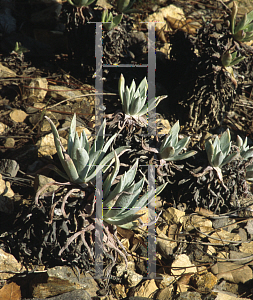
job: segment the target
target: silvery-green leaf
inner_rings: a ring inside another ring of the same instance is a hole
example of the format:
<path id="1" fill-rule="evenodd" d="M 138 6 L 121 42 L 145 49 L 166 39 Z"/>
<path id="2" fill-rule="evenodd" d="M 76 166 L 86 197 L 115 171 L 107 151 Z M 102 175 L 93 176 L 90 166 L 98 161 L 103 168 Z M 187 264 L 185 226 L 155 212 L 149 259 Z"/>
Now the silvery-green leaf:
<path id="1" fill-rule="evenodd" d="M 132 222 L 136 220 L 143 215 L 145 214 L 133 214 L 135 215 L 126 216 L 125 218 L 121 219 L 111 218 L 111 219 L 109 218 L 104 221 L 108 223 L 109 224 L 116 225 L 121 227 L 121 225 L 124 225 L 128 223 Z"/>
<path id="2" fill-rule="evenodd" d="M 253 23 L 249 24 L 245 29 L 244 28 L 245 32 L 252 32 L 253 30 Z"/>
<path id="3" fill-rule="evenodd" d="M 139 90 L 140 97 L 145 98 L 146 98 L 146 96 L 148 85 L 146 78 L 145 76 L 142 81 L 140 83 L 137 89 L 138 90 Z"/>
<path id="4" fill-rule="evenodd" d="M 238 7 L 235 1 L 233 3 L 231 18 L 231 31 L 233 35 L 235 32 L 235 22 L 238 9 Z"/>
<path id="5" fill-rule="evenodd" d="M 54 141 L 58 156 L 62 164 L 64 162 L 64 158 L 62 150 L 60 143 L 60 137 L 56 128 L 54 124 L 50 118 L 46 116 L 45 117 L 50 124 L 51 126 L 52 132 L 54 137 Z"/>
<path id="6" fill-rule="evenodd" d="M 167 181 L 166 183 L 159 186 L 155 189 L 151 189 L 140 198 L 136 201 L 135 206 L 121 214 L 119 215 L 122 216 L 128 216 L 134 214 L 151 202 L 155 196 L 157 196 L 161 193 L 168 183 Z"/>
<path id="7" fill-rule="evenodd" d="M 123 108 L 122 106 L 123 111 L 125 114 L 129 114 L 129 110 L 130 102 L 131 98 L 130 100 L 130 94 L 128 86 L 126 86 L 125 92 L 123 96 Z"/>
<path id="8" fill-rule="evenodd" d="M 62 165 L 66 173 L 67 174 L 70 181 L 71 182 L 80 183 L 81 181 L 79 177 L 79 175 L 77 171 L 73 161 L 67 153 L 64 154 L 65 157 L 63 163 L 62 161 Z"/>
<path id="9" fill-rule="evenodd" d="M 252 164 L 248 166 L 247 165 L 246 170 L 247 172 L 252 171 L 253 171 L 253 164 Z"/>
<path id="10" fill-rule="evenodd" d="M 225 155 L 221 150 L 220 153 L 219 151 L 213 159 L 213 163 L 212 166 L 215 167 L 219 167 L 222 163 L 224 159 Z"/>
<path id="11" fill-rule="evenodd" d="M 241 153 L 241 156 L 245 159 L 247 159 L 253 157 L 253 148 L 251 148 L 246 151 L 243 152 L 245 153 Z"/>
<path id="12" fill-rule="evenodd" d="M 226 157 L 223 161 L 223 163 L 219 166 L 221 167 L 232 161 L 234 159 L 236 159 L 234 158 L 240 154 L 236 152 L 237 153 L 233 153 Z"/>
<path id="13" fill-rule="evenodd" d="M 190 139 L 190 137 L 186 137 L 182 139 L 181 139 L 177 144 L 175 148 L 175 154 L 174 154 L 175 156 L 179 154 L 186 146 L 188 143 Z"/>
<path id="14" fill-rule="evenodd" d="M 176 143 L 177 145 L 178 139 L 178 135 L 180 128 L 179 121 L 177 121 L 172 127 L 170 131 L 170 133 L 172 137 L 171 142 L 171 146 L 175 147 Z"/>
<path id="15" fill-rule="evenodd" d="M 76 129 L 76 114 L 74 114 L 71 122 L 69 130 L 68 143 L 68 149 L 67 151 L 70 156 L 72 152 L 72 147 L 74 142 Z"/>
<path id="16" fill-rule="evenodd" d="M 112 173 L 108 175 L 105 181 L 104 180 L 103 189 L 103 196 L 105 200 L 108 195 L 113 182 L 118 174 L 120 166 L 120 162 L 118 157 L 116 151 L 114 151 L 115 165 Z"/>
<path id="17" fill-rule="evenodd" d="M 132 197 L 138 196 L 141 191 L 141 190 L 135 192 L 135 194 L 133 193 L 134 189 L 134 186 L 131 186 L 131 187 L 124 190 L 124 191 L 117 200 L 112 208 L 108 211 L 106 215 L 106 219 L 109 218 L 116 218 L 120 213 L 125 211 L 128 207 L 132 201 Z M 125 192 L 127 193 L 124 193 Z M 128 194 L 129 193 L 131 194 Z"/>
<path id="18" fill-rule="evenodd" d="M 188 158 L 196 154 L 197 152 L 198 151 L 191 150 L 191 151 L 177 155 L 175 155 L 172 157 L 164 160 L 169 161 L 174 161 L 183 160 Z"/>
<path id="19" fill-rule="evenodd" d="M 248 13 L 247 14 L 245 25 L 246 26 L 252 22 L 253 20 L 253 10 L 252 10 Z"/>
<path id="20" fill-rule="evenodd" d="M 253 33 L 251 32 L 247 32 L 244 38 L 243 39 L 244 42 L 247 42 L 252 40 L 253 38 Z"/>
<path id="21" fill-rule="evenodd" d="M 212 166 L 213 157 L 214 153 L 214 148 L 210 140 L 211 139 L 209 139 L 205 141 L 205 149 L 207 154 L 208 160 L 210 165 Z"/>
<path id="22" fill-rule="evenodd" d="M 118 84 L 118 90 L 122 105 L 123 105 L 123 97 L 125 90 L 125 80 L 123 74 L 121 74 L 120 77 Z"/>
<path id="23" fill-rule="evenodd" d="M 82 174 L 81 173 L 87 165 L 89 160 L 89 156 L 87 152 L 84 148 L 78 148 L 76 152 L 77 156 L 77 158 L 78 164 L 77 162 L 76 167 L 78 174 Z"/>
<path id="24" fill-rule="evenodd" d="M 89 151 L 89 144 L 85 131 L 83 130 L 81 134 L 81 140 L 80 138 L 81 143 L 81 147 L 84 148 L 88 153 Z"/>
<path id="25" fill-rule="evenodd" d="M 163 151 L 159 153 L 161 159 L 165 159 L 166 160 L 173 157 L 175 153 L 175 151 L 174 147 L 168 146 L 167 147 L 163 149 Z"/>
<path id="26" fill-rule="evenodd" d="M 130 86 L 129 93 L 130 91 L 130 98 L 133 98 L 133 96 L 135 93 L 136 89 L 136 85 L 134 80 L 132 80 L 132 82 Z"/>
<path id="27" fill-rule="evenodd" d="M 73 145 L 72 146 L 72 150 L 70 156 L 74 162 L 76 166 L 77 155 L 76 152 L 78 148 L 81 148 L 81 146 L 78 134 L 79 133 L 75 132 L 75 136 Z"/>
<path id="28" fill-rule="evenodd" d="M 171 142 L 172 136 L 171 134 L 168 134 L 163 140 L 159 150 L 160 154 L 166 147 L 168 147 Z"/>
<path id="29" fill-rule="evenodd" d="M 118 0 L 117 5 L 118 10 L 122 13 L 127 9 L 131 7 L 131 3 L 130 0 Z"/>
<path id="30" fill-rule="evenodd" d="M 216 136 L 213 143 L 212 143 L 215 151 L 215 147 L 216 149 L 218 146 L 218 151 L 220 151 L 220 141 L 218 136 L 216 134 Z"/>
<path id="31" fill-rule="evenodd" d="M 241 61 L 245 59 L 245 56 L 241 56 L 236 58 L 231 62 L 230 66 L 236 65 L 237 64 Z"/>
<path id="32" fill-rule="evenodd" d="M 137 159 L 134 165 L 121 177 L 120 181 L 116 186 L 114 189 L 104 201 L 104 205 L 108 207 L 112 207 L 113 206 L 115 201 L 112 200 L 116 197 L 117 193 L 118 194 L 131 185 L 135 177 L 137 170 L 138 163 L 138 159 Z M 117 150 L 118 149 L 114 150 L 117 151 Z"/>
<path id="33" fill-rule="evenodd" d="M 235 28 L 235 32 L 237 32 L 241 30 L 243 30 L 243 29 L 247 24 L 246 25 L 247 18 L 247 14 L 245 14 L 240 20 L 236 27 Z"/>
<path id="34" fill-rule="evenodd" d="M 243 149 L 245 150 L 247 147 L 247 137 L 245 137 L 245 140 L 243 144 Z"/>
<path id="35" fill-rule="evenodd" d="M 243 146 L 243 142 L 242 138 L 238 135 L 237 136 L 236 143 L 237 147 L 241 148 Z"/>
<path id="36" fill-rule="evenodd" d="M 231 138 L 229 129 L 228 129 L 221 135 L 220 140 L 220 150 L 224 153 L 228 153 L 230 149 L 230 142 Z"/>

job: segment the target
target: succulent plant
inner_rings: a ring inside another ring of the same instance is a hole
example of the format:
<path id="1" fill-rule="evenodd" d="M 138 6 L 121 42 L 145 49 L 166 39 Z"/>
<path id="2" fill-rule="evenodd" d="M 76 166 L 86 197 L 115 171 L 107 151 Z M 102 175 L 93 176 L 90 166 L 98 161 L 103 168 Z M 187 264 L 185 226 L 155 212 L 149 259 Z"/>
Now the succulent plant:
<path id="1" fill-rule="evenodd" d="M 204 170 L 205 171 L 197 176 L 199 176 L 203 175 L 205 173 L 214 169 L 216 172 L 219 179 L 222 183 L 225 188 L 227 189 L 223 182 L 223 178 L 221 168 L 225 165 L 232 161 L 238 154 L 237 152 L 229 154 L 231 149 L 231 138 L 229 129 L 228 129 L 221 135 L 220 139 L 217 135 L 212 143 L 212 139 L 207 139 L 205 143 L 205 147 L 208 159 L 210 166 L 209 166 Z"/>
<path id="2" fill-rule="evenodd" d="M 106 223 L 119 226 L 119 227 L 131 229 L 139 225 L 136 221 L 142 214 L 136 214 L 139 210 L 146 206 L 150 201 L 164 189 L 167 183 L 164 184 L 157 187 L 156 192 L 154 188 L 139 198 L 139 196 L 143 188 L 144 182 L 144 175 L 141 180 L 136 183 L 134 181 L 138 165 L 138 159 L 135 163 L 121 178 L 114 189 L 110 192 L 111 185 L 118 173 L 120 162 L 115 152 L 115 167 L 113 172 L 105 181 L 103 187 L 104 194 L 103 195 L 104 199 L 103 204 L 103 219 Z"/>
<path id="3" fill-rule="evenodd" d="M 222 167 L 223 166 L 233 160 L 238 153 L 233 153 L 229 155 L 229 153 L 231 149 L 231 138 L 229 129 L 228 129 L 221 135 L 220 139 L 217 135 L 215 138 L 213 143 L 211 139 L 206 140 L 205 145 L 205 147 L 209 163 L 213 168 L 217 168 L 221 169 Z"/>
<path id="4" fill-rule="evenodd" d="M 148 85 L 146 77 L 142 80 L 137 89 L 136 90 L 136 85 L 134 79 L 132 82 L 130 88 L 127 86 L 125 86 L 125 80 L 123 74 L 121 74 L 118 84 L 118 90 L 122 105 L 122 109 L 125 115 L 125 119 L 123 125 L 130 124 L 134 121 L 141 126 L 147 125 L 147 121 L 143 116 L 149 111 L 153 110 L 159 103 L 162 100 L 168 96 L 162 96 L 156 97 L 152 99 L 146 104 Z"/>
<path id="5" fill-rule="evenodd" d="M 185 148 L 188 143 L 190 139 L 190 137 L 186 137 L 178 141 L 178 135 L 180 128 L 179 121 L 177 121 L 173 126 L 170 131 L 166 138 L 164 138 L 160 147 L 159 154 L 160 158 L 166 161 L 173 161 L 182 160 L 190 157 L 196 154 L 196 151 L 192 150 L 191 151 L 180 154 L 181 151 Z"/>
<path id="6" fill-rule="evenodd" d="M 178 135 L 180 128 L 179 121 L 177 121 L 172 127 L 169 134 L 163 140 L 159 149 L 146 147 L 144 144 L 143 147 L 144 149 L 158 154 L 160 158 L 160 165 L 164 164 L 165 162 L 172 161 L 182 160 L 190 157 L 196 154 L 196 151 L 192 150 L 188 152 L 183 153 L 179 153 L 185 148 L 188 143 L 190 139 L 190 137 L 186 137 L 178 141 Z"/>
<path id="7" fill-rule="evenodd" d="M 253 10 L 248 13 L 249 14 L 246 13 L 238 23 L 235 27 L 235 23 L 238 9 L 238 7 L 235 1 L 234 0 L 233 5 L 231 17 L 231 31 L 233 36 L 236 41 L 243 42 L 247 42 L 252 40 L 253 38 Z"/>
<path id="8" fill-rule="evenodd" d="M 246 160 L 247 159 L 253 157 L 253 146 L 251 147 L 250 148 L 247 144 L 247 136 L 244 141 L 244 143 L 242 139 L 238 134 L 237 136 L 236 145 L 237 145 L 240 151 L 240 154 L 242 158 Z"/>
<path id="9" fill-rule="evenodd" d="M 223 67 L 229 67 L 234 65 L 238 63 L 244 59 L 246 57 L 242 56 L 236 57 L 237 56 L 237 52 L 236 51 L 232 53 L 229 52 L 231 51 L 226 51 L 223 55 L 222 53 L 221 60 Z"/>
<path id="10" fill-rule="evenodd" d="M 119 11 L 119 12 L 127 14 L 133 13 L 137 13 L 141 11 L 137 9 L 131 9 L 131 8 L 135 2 L 135 0 L 131 1 L 132 0 L 118 0 L 117 4 L 117 8 Z"/>
<path id="11" fill-rule="evenodd" d="M 74 6 L 77 7 L 81 7 L 88 6 L 94 2 L 96 1 L 94 0 L 67 0 L 68 2 L 69 3 Z"/>
<path id="12" fill-rule="evenodd" d="M 116 15 L 114 18 L 111 12 L 108 15 L 108 11 L 107 9 L 103 11 L 102 16 L 103 27 L 108 31 L 112 30 L 115 27 L 121 22 L 122 18 L 123 15 Z"/>
<path id="13" fill-rule="evenodd" d="M 87 183 L 94 180 L 98 171 L 102 169 L 104 172 L 111 165 L 114 159 L 114 152 L 105 155 L 111 144 L 116 137 L 115 133 L 104 145 L 105 135 L 106 119 L 102 124 L 99 129 L 97 136 L 91 148 L 90 147 L 87 137 L 84 131 L 81 133 L 80 139 L 76 131 L 76 115 L 74 114 L 70 127 L 68 141 L 67 153 L 61 144 L 58 132 L 54 124 L 50 118 L 45 117 L 50 123 L 53 132 L 55 145 L 57 150 L 57 154 L 66 173 L 66 175 L 57 169 L 55 169 L 61 176 L 73 183 L 84 184 L 85 187 Z M 125 152 L 128 147 L 124 146 L 115 150 L 117 154 Z"/>

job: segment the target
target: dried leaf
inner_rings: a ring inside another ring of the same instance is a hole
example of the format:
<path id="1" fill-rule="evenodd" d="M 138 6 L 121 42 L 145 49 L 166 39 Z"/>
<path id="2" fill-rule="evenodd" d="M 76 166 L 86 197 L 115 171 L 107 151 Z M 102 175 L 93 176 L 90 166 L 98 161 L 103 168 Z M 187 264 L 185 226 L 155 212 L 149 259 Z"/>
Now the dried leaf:
<path id="1" fill-rule="evenodd" d="M 11 283 L 4 286 L 0 289 L 0 300 L 20 300 L 21 298 L 21 292 L 20 288 L 16 283 L 12 282 Z"/>

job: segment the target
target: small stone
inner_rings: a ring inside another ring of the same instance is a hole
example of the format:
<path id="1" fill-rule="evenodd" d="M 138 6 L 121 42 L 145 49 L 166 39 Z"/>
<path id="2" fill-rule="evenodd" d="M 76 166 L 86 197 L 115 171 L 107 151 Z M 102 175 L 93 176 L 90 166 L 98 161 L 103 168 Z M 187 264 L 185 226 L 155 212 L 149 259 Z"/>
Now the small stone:
<path id="1" fill-rule="evenodd" d="M 1 195 L 5 192 L 6 186 L 5 182 L 2 178 L 2 174 L 0 174 L 0 195 Z"/>
<path id="2" fill-rule="evenodd" d="M 0 161 L 0 169 L 1 173 L 3 173 L 7 176 L 14 177 L 16 176 L 19 170 L 19 167 L 18 163 L 14 160 L 10 159 L 3 159 L 1 160 Z"/>
<path id="3" fill-rule="evenodd" d="M 11 70 L 7 67 L 3 66 L 0 62 L 0 77 L 2 78 L 6 77 L 4 78 L 9 77 L 16 77 L 16 73 L 15 72 Z"/>
<path id="4" fill-rule="evenodd" d="M 38 173 L 35 177 L 34 184 L 34 189 L 36 192 L 44 186 L 49 183 L 51 183 L 55 181 L 51 178 L 43 175 L 38 175 Z M 58 187 L 57 185 L 50 185 L 45 189 L 43 193 L 51 193 L 59 188 Z"/>
<path id="5" fill-rule="evenodd" d="M 231 293 L 232 292 L 220 291 L 214 290 L 213 293 L 217 293 L 215 300 L 247 300 L 250 298 L 243 298 L 239 297 L 235 294 Z"/>
<path id="6" fill-rule="evenodd" d="M 10 198 L 14 197 L 15 194 L 14 193 L 12 189 L 11 188 L 10 182 L 6 181 L 5 184 L 6 184 L 5 191 L 3 194 L 3 196 Z"/>
<path id="7" fill-rule="evenodd" d="M 15 144 L 15 140 L 12 138 L 7 138 L 4 145 L 6 148 L 14 148 Z"/>
<path id="8" fill-rule="evenodd" d="M 252 256 L 251 253 L 248 253 L 233 251 L 231 249 L 230 253 L 230 257 L 229 257 L 232 261 L 233 259 L 235 260 L 234 263 L 236 264 L 240 264 L 245 265 L 243 264 L 248 264 L 252 266 L 253 266 Z"/>
<path id="9" fill-rule="evenodd" d="M 172 288 L 174 287 L 172 285 L 175 280 L 175 277 L 173 276 L 171 276 L 167 274 L 158 274 L 158 272 L 155 280 L 156 284 L 159 289 L 163 289 L 169 286 Z"/>
<path id="10" fill-rule="evenodd" d="M 143 276 L 139 274 L 132 270 L 128 270 L 127 268 L 126 275 L 125 273 L 124 277 L 127 283 L 128 288 L 129 287 L 133 287 L 140 283 L 142 281 L 143 277 Z"/>
<path id="11" fill-rule="evenodd" d="M 187 292 L 189 291 L 180 293 L 178 297 L 177 296 L 177 300 L 201 300 L 202 298 L 201 299 L 201 294 L 197 292 Z"/>
<path id="12" fill-rule="evenodd" d="M 14 256 L 10 254 L 5 252 L 0 248 L 0 270 L 4 271 L 7 273 L 1 272 L 0 274 L 0 278 L 1 280 L 8 279 L 14 276 L 14 274 L 10 272 L 18 272 L 16 273 L 22 272 L 22 267 L 21 263 L 18 262 Z M 9 272 L 11 273 L 8 273 Z"/>
<path id="13" fill-rule="evenodd" d="M 117 299 L 122 299 L 127 297 L 125 289 L 125 286 L 120 284 L 112 284 L 111 287 L 114 292 L 115 295 Z"/>
<path id="14" fill-rule="evenodd" d="M 54 296 L 73 291 L 74 290 L 78 290 L 82 289 L 87 290 L 91 297 L 95 297 L 96 293 L 99 289 L 98 285 L 89 273 L 81 274 L 79 280 L 78 279 L 74 271 L 70 267 L 66 266 L 56 266 L 56 267 L 48 269 L 44 276 L 44 282 L 40 282 L 36 281 L 36 278 L 30 282 L 30 286 L 32 291 L 33 298 L 46 298 Z"/>
<path id="15" fill-rule="evenodd" d="M 23 111 L 21 110 L 14 109 L 10 114 L 10 118 L 14 121 L 18 123 L 20 123 L 24 122 L 24 121 L 28 115 Z"/>
<path id="16" fill-rule="evenodd" d="M 158 289 L 155 283 L 155 280 L 153 279 L 149 280 L 147 280 L 140 284 L 139 286 L 135 287 L 134 294 L 133 296 L 136 297 L 146 297 L 148 298 L 152 296 L 157 290 Z"/>
<path id="17" fill-rule="evenodd" d="M 57 151 L 55 147 L 54 138 L 53 134 L 51 133 L 43 137 L 38 141 L 36 145 L 38 146 L 38 152 L 40 156 L 50 156 L 54 155 Z M 60 137 L 61 142 L 64 147 L 66 148 L 67 146 L 67 140 Z"/>
<path id="18" fill-rule="evenodd" d="M 174 250 L 177 246 L 177 242 L 172 241 L 168 238 L 167 234 L 166 236 L 163 232 L 160 232 L 157 239 L 157 249 L 162 256 L 166 258 L 167 258 L 171 255 L 172 255 Z"/>
<path id="19" fill-rule="evenodd" d="M 241 252 L 253 254 L 253 241 L 249 242 L 251 243 L 243 243 L 239 248 L 239 249 Z"/>
<path id="20" fill-rule="evenodd" d="M 189 258 L 186 254 L 181 254 L 174 260 L 171 266 L 172 270 L 171 271 L 172 275 L 177 276 L 181 276 L 179 275 L 190 273 L 196 273 L 197 271 L 197 269 L 194 264 L 192 264 Z"/>
<path id="21" fill-rule="evenodd" d="M 219 231 L 212 234 L 208 237 L 210 243 L 219 244 L 223 244 L 221 245 L 228 244 L 232 241 L 241 241 L 241 240 L 240 236 L 236 233 L 231 233 L 222 229 L 219 230 Z"/>
<path id="22" fill-rule="evenodd" d="M 47 93 L 48 85 L 47 79 L 45 78 L 35 78 L 34 80 L 33 78 L 29 85 L 29 88 L 26 89 L 27 96 L 28 98 L 28 102 L 33 103 L 39 102 L 43 102 L 44 99 Z"/>
<path id="23" fill-rule="evenodd" d="M 157 292 L 156 296 L 156 300 L 168 300 L 172 299 L 171 294 L 172 294 L 173 286 L 169 286 Z"/>
<path id="24" fill-rule="evenodd" d="M 212 273 L 216 276 L 218 280 L 222 278 L 228 281 L 235 283 L 244 283 L 252 279 L 252 269 L 248 266 L 240 266 L 240 265 L 228 262 L 219 262 L 212 266 L 211 269 Z"/>
<path id="25" fill-rule="evenodd" d="M 3 134 L 7 132 L 8 128 L 9 127 L 5 124 L 1 122 L 0 123 L 0 134 Z"/>
<path id="26" fill-rule="evenodd" d="M 183 220 L 184 215 L 185 217 L 185 212 L 179 210 L 171 207 L 167 209 L 166 209 L 164 213 L 163 212 L 163 217 L 167 222 L 169 224 L 182 224 Z"/>
<path id="27" fill-rule="evenodd" d="M 206 293 L 210 292 L 217 283 L 217 278 L 210 272 L 208 272 L 204 274 L 196 274 L 190 279 L 193 281 L 194 285 L 197 289 L 197 290 L 201 292 Z"/>

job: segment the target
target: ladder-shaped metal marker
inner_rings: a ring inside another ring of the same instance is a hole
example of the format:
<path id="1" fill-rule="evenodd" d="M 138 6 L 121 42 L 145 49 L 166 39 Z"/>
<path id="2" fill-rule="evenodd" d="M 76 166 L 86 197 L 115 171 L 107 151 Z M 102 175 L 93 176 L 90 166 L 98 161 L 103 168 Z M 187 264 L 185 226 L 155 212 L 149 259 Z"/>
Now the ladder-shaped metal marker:
<path id="1" fill-rule="evenodd" d="M 144 67 L 148 68 L 148 101 L 155 97 L 155 77 L 156 63 L 155 40 L 155 24 L 158 22 L 147 22 L 148 26 L 148 64 L 137 65 L 133 64 L 107 65 L 108 64 L 103 65 L 102 59 L 103 55 L 102 38 L 102 22 L 89 22 L 96 24 L 95 51 L 96 62 L 95 93 L 95 123 L 96 135 L 98 130 L 103 121 L 103 92 L 102 69 L 104 67 Z M 98 245 L 103 241 L 103 231 L 102 226 L 104 225 L 100 221 L 102 218 L 102 213 L 103 205 L 102 201 L 103 197 L 102 182 L 102 170 L 100 170 L 96 176 L 96 215 L 95 238 L 95 278 L 103 278 L 103 254 L 102 245 Z M 153 224 L 148 226 L 148 279 L 155 278 L 156 270 L 156 248 L 155 227 L 155 223 L 154 221 L 156 217 L 155 206 L 155 198 L 148 205 L 149 222 Z M 148 136 L 156 136 L 156 124 L 155 119 L 156 111 L 154 108 L 152 111 L 148 111 Z M 149 192 L 155 188 L 155 166 L 149 164 L 148 169 L 148 176 Z"/>

